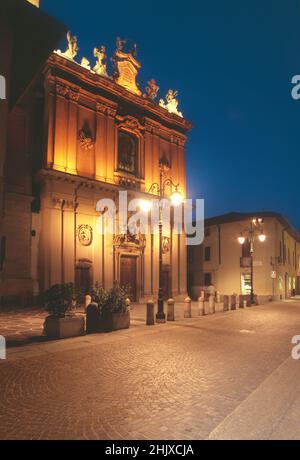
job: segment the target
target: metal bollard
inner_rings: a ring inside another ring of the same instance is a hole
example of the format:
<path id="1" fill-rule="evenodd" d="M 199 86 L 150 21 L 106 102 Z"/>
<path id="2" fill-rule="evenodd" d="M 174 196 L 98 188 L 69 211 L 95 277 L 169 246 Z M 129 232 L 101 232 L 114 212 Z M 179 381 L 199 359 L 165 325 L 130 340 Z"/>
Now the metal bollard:
<path id="1" fill-rule="evenodd" d="M 191 312 L 191 298 L 187 297 L 184 302 L 185 303 L 184 314 L 184 318 L 190 318 L 192 317 Z"/>
<path id="2" fill-rule="evenodd" d="M 229 310 L 229 296 L 225 295 L 223 297 L 223 311 L 225 312 Z"/>
<path id="3" fill-rule="evenodd" d="M 146 323 L 148 326 L 152 326 L 155 324 L 154 311 L 154 304 L 153 300 L 149 300 L 147 303 L 147 314 Z"/>
<path id="4" fill-rule="evenodd" d="M 169 299 L 167 303 L 167 321 L 175 321 L 175 303 L 174 299 Z"/>
<path id="5" fill-rule="evenodd" d="M 232 295 L 231 298 L 231 310 L 236 310 L 236 295 Z"/>
<path id="6" fill-rule="evenodd" d="M 221 296 L 219 291 L 217 291 L 216 296 L 216 302 L 219 303 L 221 302 Z"/>
<path id="7" fill-rule="evenodd" d="M 198 308 L 199 308 L 198 312 L 199 316 L 204 316 L 205 314 L 204 297 L 199 297 L 198 300 Z"/>
<path id="8" fill-rule="evenodd" d="M 240 304 L 240 302 L 239 295 L 236 295 L 236 308 L 239 308 Z"/>
<path id="9" fill-rule="evenodd" d="M 209 298 L 209 310 L 210 314 L 214 314 L 215 312 L 215 299 L 214 295 L 210 295 Z"/>
<path id="10" fill-rule="evenodd" d="M 86 309 L 86 330 L 87 334 L 92 334 L 96 333 L 101 332 L 101 316 L 98 304 L 94 303 L 91 303 Z"/>

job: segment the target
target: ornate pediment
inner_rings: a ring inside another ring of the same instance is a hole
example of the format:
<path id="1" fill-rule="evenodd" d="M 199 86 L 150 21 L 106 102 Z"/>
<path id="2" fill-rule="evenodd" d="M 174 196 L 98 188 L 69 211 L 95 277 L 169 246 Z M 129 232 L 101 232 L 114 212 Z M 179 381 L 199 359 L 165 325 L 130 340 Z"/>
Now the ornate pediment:
<path id="1" fill-rule="evenodd" d="M 142 93 L 137 84 L 136 80 L 138 73 L 139 69 L 141 68 L 141 64 L 136 60 L 132 53 L 126 53 L 121 50 L 117 49 L 114 56 L 114 60 L 116 69 L 116 76 L 115 74 L 116 83 L 133 93 L 141 96 Z"/>
<path id="2" fill-rule="evenodd" d="M 145 127 L 141 124 L 137 118 L 127 115 L 129 116 L 117 116 L 117 121 L 119 124 L 119 128 L 127 129 L 127 130 L 138 133 L 145 130 Z"/>

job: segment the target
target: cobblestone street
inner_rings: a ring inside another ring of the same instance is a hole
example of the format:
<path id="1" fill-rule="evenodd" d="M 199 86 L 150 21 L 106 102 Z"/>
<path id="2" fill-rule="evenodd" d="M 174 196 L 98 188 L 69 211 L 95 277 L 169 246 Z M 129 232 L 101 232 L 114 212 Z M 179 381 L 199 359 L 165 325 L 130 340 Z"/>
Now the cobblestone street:
<path id="1" fill-rule="evenodd" d="M 198 318 L 180 319 L 174 323 L 146 328 L 137 317 L 134 327 L 127 331 L 89 336 L 57 342 L 34 344 L 18 348 L 8 349 L 7 361 L 0 361 L 0 439 L 180 439 L 283 438 L 300 438 L 299 419 L 300 362 L 291 360 L 291 337 L 300 334 L 300 302 L 274 304 Z"/>

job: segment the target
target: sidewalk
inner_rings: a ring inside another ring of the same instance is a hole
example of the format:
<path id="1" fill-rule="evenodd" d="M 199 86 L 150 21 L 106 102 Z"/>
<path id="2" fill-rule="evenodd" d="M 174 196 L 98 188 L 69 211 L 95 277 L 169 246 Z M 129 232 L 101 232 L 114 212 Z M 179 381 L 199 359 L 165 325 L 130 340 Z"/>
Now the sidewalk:
<path id="1" fill-rule="evenodd" d="M 48 340 L 43 331 L 43 324 L 47 314 L 43 308 L 36 307 L 31 309 L 18 309 L 6 312 L 0 312 L 0 334 L 6 338 L 7 346 L 10 347 L 22 346 L 27 344 L 43 342 Z M 146 304 L 133 304 L 131 312 L 131 327 L 135 328 L 146 324 Z M 176 321 L 182 320 L 184 317 L 184 303 L 175 303 L 175 317 Z M 198 302 L 192 302 L 192 317 L 198 317 Z M 216 313 L 221 311 L 220 307 L 216 309 Z M 167 306 L 165 303 L 165 312 L 167 315 Z M 82 313 L 82 309 L 77 309 L 78 313 Z"/>
<path id="2" fill-rule="evenodd" d="M 281 440 L 300 440 L 300 426 L 299 422 L 300 410 L 300 362 L 289 358 L 280 366 L 244 401 L 217 427 L 213 430 L 209 437 L 210 440 Z"/>

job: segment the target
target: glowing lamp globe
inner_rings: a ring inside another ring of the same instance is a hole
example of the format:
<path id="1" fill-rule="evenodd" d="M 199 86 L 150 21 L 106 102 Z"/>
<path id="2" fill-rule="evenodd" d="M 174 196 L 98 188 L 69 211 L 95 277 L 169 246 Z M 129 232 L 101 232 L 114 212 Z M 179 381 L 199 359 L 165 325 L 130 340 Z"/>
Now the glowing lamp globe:
<path id="1" fill-rule="evenodd" d="M 173 205 L 174 206 L 176 207 L 181 205 L 183 202 L 183 198 L 180 192 L 176 191 L 171 196 L 171 201 Z"/>
<path id="2" fill-rule="evenodd" d="M 266 237 L 267 236 L 263 233 L 261 233 L 258 238 L 259 238 L 259 241 L 263 243 L 264 241 L 265 243 Z"/>
<path id="3" fill-rule="evenodd" d="M 245 238 L 245 237 L 241 235 L 242 236 L 238 237 L 238 240 L 239 244 L 243 245 L 244 244 L 246 239 Z"/>
<path id="4" fill-rule="evenodd" d="M 152 206 L 152 202 L 148 200 L 141 200 L 140 203 L 140 207 L 143 212 L 147 213 L 151 210 Z"/>

